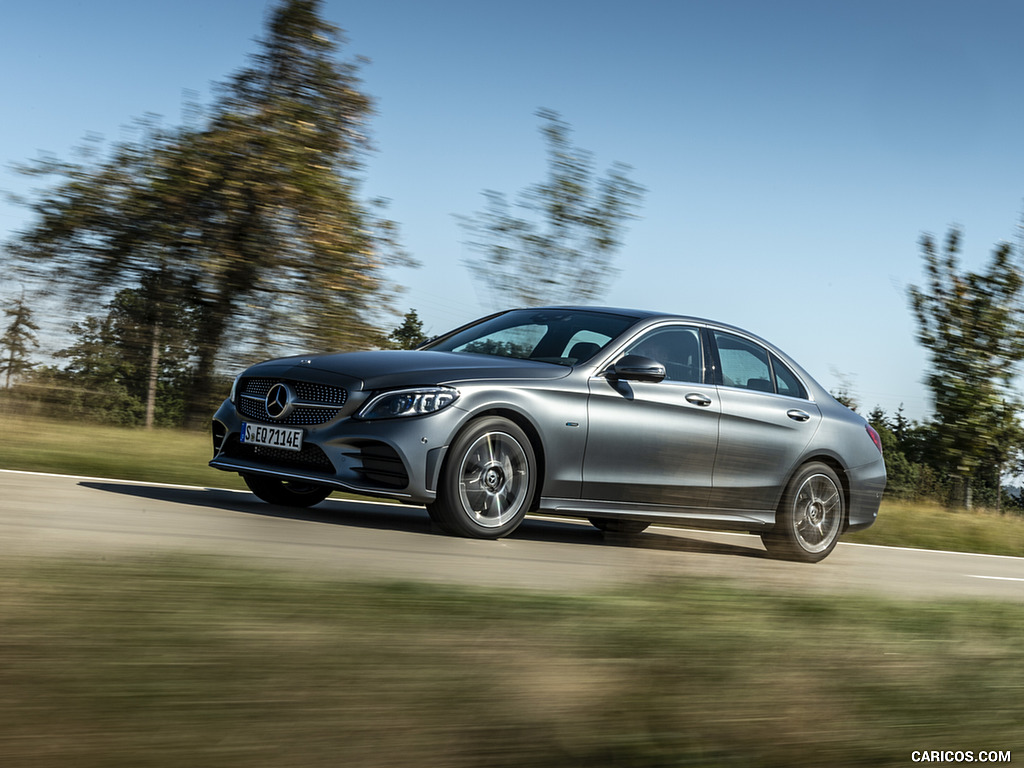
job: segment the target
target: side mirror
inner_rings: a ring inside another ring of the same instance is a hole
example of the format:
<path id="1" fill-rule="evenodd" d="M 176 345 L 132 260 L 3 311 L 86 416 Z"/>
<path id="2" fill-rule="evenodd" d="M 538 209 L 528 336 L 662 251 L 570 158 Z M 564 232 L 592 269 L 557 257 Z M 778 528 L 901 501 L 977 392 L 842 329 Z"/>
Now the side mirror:
<path id="1" fill-rule="evenodd" d="M 609 377 L 619 380 L 658 383 L 666 378 L 666 369 L 664 365 L 650 358 L 637 355 L 626 355 L 615 363 L 609 372 Z"/>

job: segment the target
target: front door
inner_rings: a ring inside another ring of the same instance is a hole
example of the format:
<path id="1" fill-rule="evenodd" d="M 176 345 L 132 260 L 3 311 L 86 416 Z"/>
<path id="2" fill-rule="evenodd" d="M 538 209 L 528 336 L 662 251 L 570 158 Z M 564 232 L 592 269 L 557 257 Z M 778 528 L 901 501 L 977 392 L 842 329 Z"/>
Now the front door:
<path id="1" fill-rule="evenodd" d="M 680 507 L 703 507 L 708 503 L 718 440 L 720 404 L 716 386 L 704 383 L 704 361 L 699 328 L 671 324 L 649 331 L 622 353 L 646 356 L 666 366 L 667 378 L 657 383 L 614 380 L 600 375 L 589 381 L 588 432 L 583 471 L 583 498 L 627 504 L 656 504 Z"/>

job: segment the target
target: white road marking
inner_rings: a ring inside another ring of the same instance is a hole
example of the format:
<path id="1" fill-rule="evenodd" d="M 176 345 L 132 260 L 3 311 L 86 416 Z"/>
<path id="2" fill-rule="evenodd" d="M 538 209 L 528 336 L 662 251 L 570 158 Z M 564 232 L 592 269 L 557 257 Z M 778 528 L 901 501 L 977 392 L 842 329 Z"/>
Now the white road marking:
<path id="1" fill-rule="evenodd" d="M 213 490 L 233 493 L 250 494 L 246 491 L 232 489 L 129 480 L 105 477 L 93 477 L 64 474 L 18 470 L 0 469 L 0 474 L 16 474 L 32 476 L 71 479 L 83 481 L 97 481 L 192 490 Z M 856 547 L 885 550 L 957 555 L 984 558 L 1019 560 L 1024 561 L 1024 557 L 1016 556 L 937 550 L 868 544 L 839 541 L 841 547 Z M 370 505 L 390 502 L 382 499 L 378 501 L 357 499 L 333 499 L 347 503 Z M 751 536 L 751 534 L 726 531 L 708 531 L 700 529 L 692 529 L 696 532 L 713 533 L 717 535 Z M 531 517 L 540 517 L 574 523 L 582 523 L 581 518 L 560 518 L 556 515 L 537 515 Z M 1024 582 L 1024 578 L 965 575 L 970 577 Z M 681 527 L 667 527 L 671 530 L 691 530 Z M 653 523 L 652 527 L 663 527 Z"/>
<path id="2" fill-rule="evenodd" d="M 966 576 L 970 578 L 1004 581 L 1019 582 L 1024 582 L 1024 578 L 994 576 L 978 575 L 968 574 Z"/>
<path id="3" fill-rule="evenodd" d="M 1006 559 L 1017 560 L 1024 560 L 1024 557 L 1019 556 L 1001 555 L 994 554 L 965 552 L 904 547 L 889 545 L 875 545 L 856 542 L 845 542 L 841 540 L 839 545 L 847 547 L 857 547 L 912 552 L 953 554 L 973 557 Z"/>

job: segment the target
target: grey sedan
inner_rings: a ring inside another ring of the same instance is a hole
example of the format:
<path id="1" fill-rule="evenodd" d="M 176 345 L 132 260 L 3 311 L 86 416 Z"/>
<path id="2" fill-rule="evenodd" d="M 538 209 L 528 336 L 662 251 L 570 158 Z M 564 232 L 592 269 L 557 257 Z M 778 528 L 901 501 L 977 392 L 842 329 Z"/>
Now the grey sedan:
<path id="1" fill-rule="evenodd" d="M 755 532 L 774 556 L 816 562 L 831 553 L 842 532 L 870 527 L 876 517 L 886 479 L 879 438 L 863 418 L 843 406 L 782 351 L 742 329 L 698 318 L 620 309 L 560 307 L 503 311 L 455 330 L 411 351 L 373 351 L 284 358 L 260 363 L 242 372 L 213 420 L 214 468 L 240 473 L 251 490 L 266 502 L 294 506 L 315 505 L 337 489 L 425 505 L 436 526 L 450 534 L 494 539 L 511 534 L 530 511 L 585 518 L 605 532 L 636 535 L 652 523 Z"/>

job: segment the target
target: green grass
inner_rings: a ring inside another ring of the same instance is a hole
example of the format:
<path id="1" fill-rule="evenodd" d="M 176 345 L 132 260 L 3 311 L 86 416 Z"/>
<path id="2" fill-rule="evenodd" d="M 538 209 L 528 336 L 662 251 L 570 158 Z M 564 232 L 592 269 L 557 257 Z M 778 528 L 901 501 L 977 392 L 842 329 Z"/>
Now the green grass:
<path id="1" fill-rule="evenodd" d="M 21 416 L 8 410 L 0 410 L 3 438 L 0 442 L 0 468 L 153 482 L 234 488 L 245 488 L 237 475 L 208 468 L 207 463 L 212 457 L 212 439 L 207 432 L 166 429 L 150 430 L 110 426 L 84 422 L 61 421 Z"/>
<path id="2" fill-rule="evenodd" d="M 320 581 L 202 559 L 0 562 L 0 753 L 6 766 L 101 768 L 317 766 L 558 767 L 632 766 L 906 766 L 914 749 L 1020 749 L 1024 716 L 1024 606 L 1005 603 L 918 603 L 759 593 L 697 579 L 576 597 L 427 586 Z"/>
<path id="3" fill-rule="evenodd" d="M 162 429 L 148 430 L 105 426 L 81 422 L 73 423 L 21 416 L 0 408 L 0 420 L 4 438 L 0 443 L 0 468 L 238 489 L 245 487 L 237 475 L 211 469 L 206 465 L 212 454 L 211 438 L 204 432 Z M 866 531 L 847 536 L 844 540 L 872 544 L 1024 556 L 1024 517 L 1014 514 L 1000 515 L 986 511 L 952 511 L 934 504 L 885 501 L 875 526 Z"/>

